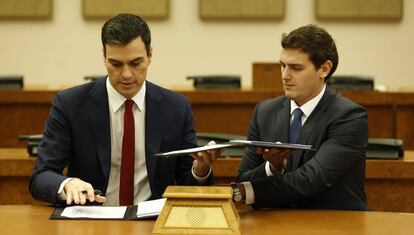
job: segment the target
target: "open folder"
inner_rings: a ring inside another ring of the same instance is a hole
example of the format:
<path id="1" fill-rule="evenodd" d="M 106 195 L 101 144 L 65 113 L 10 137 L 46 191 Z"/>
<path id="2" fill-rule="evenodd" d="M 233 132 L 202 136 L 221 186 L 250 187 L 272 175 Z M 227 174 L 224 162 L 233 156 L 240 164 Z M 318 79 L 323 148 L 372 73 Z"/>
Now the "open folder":
<path id="1" fill-rule="evenodd" d="M 130 207 L 124 206 L 113 207 L 101 206 L 73 206 L 61 208 L 55 208 L 50 217 L 51 220 L 56 220 L 60 219 L 67 220 L 98 220 L 127 220 L 148 219 L 152 219 L 157 217 L 160 213 L 165 203 L 166 198 L 161 198 L 163 199 L 150 200 L 138 203 L 138 205 Z"/>
<path id="2" fill-rule="evenodd" d="M 155 156 L 164 157 L 171 157 L 191 154 L 203 151 L 213 150 L 218 149 L 235 147 L 244 146 L 248 146 L 268 148 L 282 148 L 287 149 L 298 150 L 317 151 L 311 145 L 295 144 L 276 142 L 257 141 L 241 140 L 230 140 L 229 142 L 221 143 L 223 144 L 207 145 L 205 146 L 192 148 L 161 153 L 155 154 Z"/>

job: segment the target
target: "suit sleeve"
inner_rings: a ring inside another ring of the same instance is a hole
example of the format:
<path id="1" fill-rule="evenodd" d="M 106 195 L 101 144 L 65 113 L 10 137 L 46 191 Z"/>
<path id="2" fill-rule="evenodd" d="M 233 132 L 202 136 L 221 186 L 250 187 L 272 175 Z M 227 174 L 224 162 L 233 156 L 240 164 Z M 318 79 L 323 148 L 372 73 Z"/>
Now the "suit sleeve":
<path id="1" fill-rule="evenodd" d="M 71 151 L 71 139 L 70 124 L 65 113 L 65 109 L 62 98 L 59 93 L 53 100 L 51 109 L 46 123 L 42 141 L 39 147 L 39 151 L 37 159 L 29 185 L 30 192 L 34 198 L 54 204 L 58 204 L 57 194 L 59 186 L 67 177 L 62 174 L 63 170 L 69 163 Z"/>
<path id="2" fill-rule="evenodd" d="M 194 160 L 191 156 L 185 157 L 179 157 L 176 166 L 175 174 L 176 178 L 178 184 L 183 185 L 213 185 L 213 174 L 211 173 L 207 180 L 203 182 L 200 182 L 195 179 L 192 174 L 192 164 Z M 185 119 L 183 127 L 182 138 L 181 149 L 191 148 L 196 146 L 194 124 L 193 117 L 190 104 L 186 101 L 185 112 Z"/>

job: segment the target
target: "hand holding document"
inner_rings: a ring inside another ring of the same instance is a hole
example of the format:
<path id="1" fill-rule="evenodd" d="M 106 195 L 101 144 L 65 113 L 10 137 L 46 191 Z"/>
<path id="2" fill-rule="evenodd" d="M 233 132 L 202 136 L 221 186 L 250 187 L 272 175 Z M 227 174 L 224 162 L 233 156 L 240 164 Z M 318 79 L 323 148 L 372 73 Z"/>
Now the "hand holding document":
<path id="1" fill-rule="evenodd" d="M 248 146 L 268 148 L 279 148 L 295 150 L 299 150 L 316 151 L 311 145 L 293 144 L 288 143 L 272 142 L 260 141 L 238 140 L 231 140 L 228 142 L 218 144 L 186 149 L 167 152 L 155 154 L 155 156 L 166 157 L 172 157 L 177 156 L 186 155 L 198 152 L 211 150 L 218 149 L 236 147 L 244 146 Z"/>

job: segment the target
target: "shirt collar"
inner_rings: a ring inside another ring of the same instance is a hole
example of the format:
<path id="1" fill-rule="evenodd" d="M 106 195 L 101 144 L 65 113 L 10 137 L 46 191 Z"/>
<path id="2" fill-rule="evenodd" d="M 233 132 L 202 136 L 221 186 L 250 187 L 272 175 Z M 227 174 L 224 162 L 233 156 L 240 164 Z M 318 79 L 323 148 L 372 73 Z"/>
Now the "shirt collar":
<path id="1" fill-rule="evenodd" d="M 123 96 L 117 91 L 115 89 L 111 84 L 109 81 L 109 77 L 107 77 L 106 80 L 106 84 L 109 104 L 112 111 L 115 112 L 119 110 L 127 99 Z M 140 90 L 132 99 L 137 106 L 140 111 L 144 110 L 145 97 L 146 91 L 146 83 L 145 80 Z"/>
<path id="2" fill-rule="evenodd" d="M 319 94 L 304 104 L 300 107 L 292 100 L 290 101 L 291 107 L 290 113 L 292 116 L 293 111 L 297 108 L 300 108 L 305 116 L 306 117 L 308 117 L 312 112 L 315 108 L 321 99 L 326 89 L 326 83 L 323 88 Z"/>

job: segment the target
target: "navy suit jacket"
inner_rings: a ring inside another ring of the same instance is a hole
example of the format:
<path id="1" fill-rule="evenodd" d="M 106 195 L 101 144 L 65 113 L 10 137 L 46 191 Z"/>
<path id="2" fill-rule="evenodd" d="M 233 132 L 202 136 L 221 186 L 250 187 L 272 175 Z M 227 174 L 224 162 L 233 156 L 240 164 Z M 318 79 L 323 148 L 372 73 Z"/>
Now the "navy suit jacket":
<path id="1" fill-rule="evenodd" d="M 62 203 L 57 198 L 58 187 L 68 177 L 76 177 L 92 184 L 95 189 L 100 189 L 105 195 L 108 185 L 111 163 L 111 146 L 109 108 L 106 86 L 106 78 L 65 90 L 57 94 L 53 100 L 48 119 L 46 123 L 42 141 L 39 147 L 38 156 L 29 187 L 32 196 L 36 199 L 56 204 Z M 146 164 L 151 192 L 151 199 L 160 198 L 168 185 L 178 184 L 183 185 L 201 185 L 193 176 L 191 172 L 193 158 L 189 156 L 173 158 L 165 158 L 153 157 L 156 153 L 186 148 L 195 147 L 195 134 L 191 107 L 187 99 L 181 95 L 155 85 L 147 81 L 146 86 L 145 146 L 146 156 Z M 211 173 L 209 180 L 203 184 L 211 184 L 213 178 Z M 67 176 L 61 174 L 67 166 Z"/>
<path id="2" fill-rule="evenodd" d="M 338 93 L 327 88 L 322 98 L 304 124 L 298 138 L 298 143 L 312 145 L 318 151 L 304 151 L 294 150 L 288 160 L 288 164 L 284 174 L 280 176 L 267 176 L 265 170 L 265 162 L 262 156 L 257 155 L 254 148 L 247 148 L 245 155 L 241 160 L 239 172 L 238 181 L 250 181 L 254 190 L 255 200 L 254 208 L 267 207 L 283 207 L 352 210 L 368 210 L 364 189 L 365 181 L 365 154 L 368 137 L 368 128 L 366 110 L 362 107 L 345 98 Z M 250 123 L 248 140 L 275 141 L 288 142 L 290 122 L 290 99 L 284 96 L 265 101 L 257 105 Z"/>

